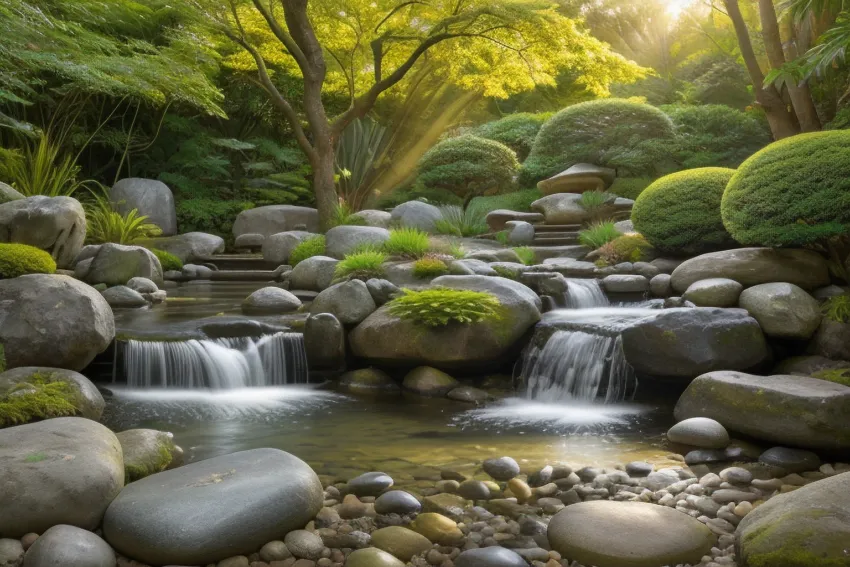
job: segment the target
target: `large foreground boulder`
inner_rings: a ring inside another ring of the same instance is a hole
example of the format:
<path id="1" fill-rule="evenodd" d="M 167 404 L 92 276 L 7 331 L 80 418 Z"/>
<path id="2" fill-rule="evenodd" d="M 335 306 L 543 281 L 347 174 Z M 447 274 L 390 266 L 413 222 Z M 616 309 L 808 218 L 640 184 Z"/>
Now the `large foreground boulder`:
<path id="1" fill-rule="evenodd" d="M 730 430 L 769 442 L 812 449 L 844 451 L 850 450 L 850 423 L 845 417 L 850 414 L 850 387 L 827 381 L 808 377 L 787 375 L 758 376 L 732 371 L 717 371 L 700 376 L 693 381 L 679 399 L 674 412 L 677 420 L 695 417 L 706 417 L 714 419 Z"/>
<path id="2" fill-rule="evenodd" d="M 84 274 L 80 272 L 87 282 L 94 284 L 102 283 L 110 286 L 126 284 L 129 280 L 135 277 L 143 277 L 152 281 L 158 286 L 163 286 L 163 271 L 159 259 L 149 250 L 140 246 L 129 246 L 111 243 L 101 245 Z"/>
<path id="3" fill-rule="evenodd" d="M 597 567 L 657 567 L 687 563 L 696 565 L 715 543 L 716 538 L 708 528 L 696 519 L 674 509 L 655 504 L 632 502 L 619 502 L 603 500 L 586 502 L 571 505 L 556 514 L 549 524 L 547 533 L 550 545 L 563 556 L 586 565 L 593 565 Z"/>
<path id="4" fill-rule="evenodd" d="M 463 324 L 453 323 L 440 327 L 424 327 L 392 315 L 387 306 L 381 307 L 356 327 L 349 336 L 352 353 L 373 362 L 410 366 L 423 365 L 446 369 L 459 368 L 479 368 L 483 364 L 498 364 L 521 347 L 520 340 L 540 318 L 540 299 L 532 290 L 520 283 L 500 277 L 474 276 L 442 276 L 433 280 L 432 285 L 460 289 L 467 289 L 492 293 L 506 309 L 506 316 L 498 321 Z"/>
<path id="5" fill-rule="evenodd" d="M 149 238 L 138 242 L 146 247 L 166 251 L 176 256 L 184 263 L 189 263 L 200 260 L 225 251 L 225 240 L 217 235 L 200 232 L 190 232 L 174 236 Z"/>
<path id="6" fill-rule="evenodd" d="M 835 476 L 814 482 L 789 493 L 776 496 L 749 513 L 741 522 L 736 531 L 736 555 L 742 567 L 783 566 L 849 566 L 848 545 L 850 538 L 850 472 Z"/>
<path id="7" fill-rule="evenodd" d="M 139 215 L 148 216 L 148 221 L 159 226 L 164 236 L 169 236 L 177 234 L 177 221 L 174 197 L 169 187 L 159 180 L 136 178 L 126 178 L 118 181 L 109 191 L 109 199 L 121 214 L 126 214 L 135 208 Z"/>
<path id="8" fill-rule="evenodd" d="M 757 322 L 744 311 L 739 309 L 699 308 L 675 308 L 662 310 L 629 327 L 622 332 L 623 348 L 627 360 L 638 373 L 663 378 L 690 378 L 706 372 L 723 369 L 745 370 L 756 366 L 768 359 L 769 353 L 764 336 Z"/>
<path id="9" fill-rule="evenodd" d="M 112 309 L 97 290 L 71 277 L 59 275 L 31 274 L 8 280 L 0 280 L 0 342 L 4 347 L 7 368 L 41 365 L 48 362 L 55 367 L 79 371 L 86 367 L 97 354 L 105 350 L 114 338 L 115 330 Z"/>
<path id="10" fill-rule="evenodd" d="M 41 533 L 56 524 L 67 524 L 92 531 L 100 525 L 104 512 L 124 486 L 124 471 L 121 447 L 117 438 L 109 429 L 91 420 L 74 417 L 65 417 L 0 430 L 0 509 L 0 538 L 19 538 L 29 532 Z"/>
<path id="11" fill-rule="evenodd" d="M 288 205 L 270 205 L 247 210 L 239 213 L 233 225 L 234 238 L 244 234 L 261 234 L 267 237 L 277 233 L 295 230 L 302 230 L 317 233 L 319 229 L 319 222 L 318 211 L 313 208 Z"/>
<path id="12" fill-rule="evenodd" d="M 78 200 L 68 197 L 56 197 L 35 196 L 8 202 L 0 206 L 0 242 L 27 244 L 49 252 L 56 262 L 57 267 L 65 269 L 71 267 L 83 246 L 86 234 L 86 221 L 84 209 Z"/>
<path id="13" fill-rule="evenodd" d="M 806 290 L 811 290 L 828 285 L 830 281 L 829 269 L 825 258 L 815 251 L 799 249 L 743 248 L 704 254 L 683 262 L 673 271 L 671 282 L 675 291 L 679 293 L 685 292 L 692 283 L 711 278 L 727 278 L 738 282 L 745 287 L 774 282 L 785 282 L 794 284 Z"/>
<path id="14" fill-rule="evenodd" d="M 74 371 L 56 368 L 30 366 L 32 367 L 20 367 L 0 373 L 0 397 L 14 390 L 18 396 L 32 395 L 35 400 L 43 393 L 45 387 L 58 382 L 64 384 L 63 388 L 53 393 L 69 403 L 74 409 L 74 414 L 83 417 L 94 420 L 99 420 L 104 410 L 105 402 L 101 394 L 95 385 L 84 376 Z M 36 416 L 42 418 L 57 417 L 49 413 L 50 408 L 45 407 L 48 411 L 46 415 Z M 0 425 L 4 416 L 0 412 Z"/>
<path id="15" fill-rule="evenodd" d="M 254 553 L 267 542 L 277 540 L 284 534 L 302 527 L 315 517 L 324 502 L 322 485 L 314 471 L 297 457 L 276 449 L 255 449 L 217 457 L 153 475 L 128 485 L 109 507 L 103 521 L 104 539 L 123 555 L 151 565 L 202 565 L 216 562 L 229 557 Z"/>

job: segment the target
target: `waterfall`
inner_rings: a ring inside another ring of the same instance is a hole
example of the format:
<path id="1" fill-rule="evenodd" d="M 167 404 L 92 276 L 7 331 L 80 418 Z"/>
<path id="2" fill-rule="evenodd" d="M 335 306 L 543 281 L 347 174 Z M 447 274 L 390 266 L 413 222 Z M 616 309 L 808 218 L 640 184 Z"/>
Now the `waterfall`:
<path id="1" fill-rule="evenodd" d="M 200 388 L 225 389 L 307 383 L 308 371 L 303 335 L 299 333 L 280 332 L 256 338 L 247 337 L 207 340 L 165 341 L 128 340 L 123 347 L 123 365 L 127 386 L 131 388 L 146 388 L 161 387 L 187 389 Z"/>
<path id="2" fill-rule="evenodd" d="M 620 402 L 632 397 L 637 387 L 637 381 L 623 354 L 621 337 L 617 334 L 613 336 L 592 334 L 581 331 L 558 330 L 554 332 L 542 348 L 532 347 L 528 350 L 522 363 L 522 373 L 526 386 L 526 398 L 538 401 L 594 401 L 601 398 L 606 403 Z"/>
<path id="3" fill-rule="evenodd" d="M 566 294 L 566 307 L 570 309 L 575 309 L 599 307 L 605 307 L 609 305 L 609 301 L 602 289 L 598 280 L 594 279 L 584 279 L 568 278 L 567 281 L 568 290 Z"/>

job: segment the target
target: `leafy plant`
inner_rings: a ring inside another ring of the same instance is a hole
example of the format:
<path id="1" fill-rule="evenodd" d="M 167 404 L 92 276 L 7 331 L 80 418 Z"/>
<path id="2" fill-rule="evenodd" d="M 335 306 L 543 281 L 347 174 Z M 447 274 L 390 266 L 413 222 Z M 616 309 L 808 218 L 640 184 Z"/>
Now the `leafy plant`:
<path id="1" fill-rule="evenodd" d="M 646 260 L 647 252 L 653 248 L 642 235 L 636 233 L 632 234 L 622 235 L 600 247 L 597 251 L 599 258 L 596 263 L 601 267 L 610 266 L 625 262 L 637 262 Z"/>
<path id="2" fill-rule="evenodd" d="M 0 165 L 0 177 L 5 177 L 24 197 L 40 195 L 53 197 L 60 196 L 71 196 L 81 190 L 94 190 L 99 186 L 91 180 L 78 180 L 80 169 L 73 157 L 63 154 L 59 145 L 52 142 L 45 133 L 41 133 L 36 141 L 25 145 L 20 154 L 5 153 L 5 159 Z"/>
<path id="3" fill-rule="evenodd" d="M 823 303 L 822 308 L 825 317 L 832 321 L 842 323 L 850 323 L 850 294 L 845 293 L 840 295 L 834 296 L 829 298 Z"/>
<path id="4" fill-rule="evenodd" d="M 461 237 L 468 237 L 475 236 L 486 233 L 489 229 L 483 216 L 476 210 L 469 207 L 466 210 L 459 206 L 453 205 L 448 205 L 440 208 L 443 217 L 436 221 L 434 225 L 437 233 L 451 235 Z"/>
<path id="5" fill-rule="evenodd" d="M 602 191 L 587 191 L 582 193 L 579 200 L 580 205 L 586 210 L 590 212 L 596 212 L 608 203 L 612 201 L 616 198 L 616 195 Z"/>
<path id="6" fill-rule="evenodd" d="M 621 236 L 621 234 L 615 227 L 613 222 L 608 221 L 604 222 L 598 222 L 579 232 L 579 243 L 592 249 L 597 249 Z"/>
<path id="7" fill-rule="evenodd" d="M 338 192 L 346 202 L 354 203 L 358 208 L 362 206 L 372 191 L 370 176 L 374 174 L 376 165 L 390 137 L 386 128 L 371 118 L 366 117 L 356 119 L 349 124 L 343 131 L 337 144 L 335 155 L 335 164 L 339 177 L 338 184 Z"/>
<path id="8" fill-rule="evenodd" d="M 501 305 L 497 297 L 490 293 L 437 287 L 420 291 L 402 289 L 403 295 L 389 302 L 389 310 L 391 314 L 414 323 L 430 327 L 441 327 L 451 323 L 468 324 L 490 321 L 498 321 L 503 317 Z"/>
<path id="9" fill-rule="evenodd" d="M 289 259 L 290 264 L 294 267 L 299 263 L 304 260 L 311 257 L 324 255 L 326 251 L 326 243 L 324 235 L 317 235 L 308 238 L 296 245 L 290 254 Z"/>
<path id="10" fill-rule="evenodd" d="M 126 214 L 122 214 L 114 210 L 112 204 L 106 199 L 102 197 L 97 197 L 94 204 L 89 206 L 86 213 L 87 221 L 87 241 L 92 244 L 113 243 L 129 245 L 136 243 L 140 240 L 161 234 L 161 230 L 156 224 L 148 222 L 148 216 L 139 214 L 137 209 L 133 209 Z"/>
<path id="11" fill-rule="evenodd" d="M 352 207 L 346 202 L 341 200 L 339 204 L 334 207 L 330 228 L 346 225 L 355 226 L 364 226 L 367 224 L 366 220 L 356 214 Z"/>
<path id="12" fill-rule="evenodd" d="M 437 277 L 448 273 L 449 269 L 445 261 L 439 258 L 427 256 L 416 261 L 413 266 L 413 274 L 415 277 L 424 279 Z"/>
<path id="13" fill-rule="evenodd" d="M 533 265 L 536 260 L 536 253 L 531 247 L 525 246 L 512 248 L 517 255 L 521 261 L 525 265 Z"/>
<path id="14" fill-rule="evenodd" d="M 162 267 L 163 271 L 180 271 L 183 267 L 183 263 L 180 258 L 173 254 L 163 250 L 152 248 L 150 250 L 159 260 Z"/>
<path id="15" fill-rule="evenodd" d="M 336 279 L 354 279 L 367 280 L 373 278 L 381 278 L 385 276 L 385 271 L 383 265 L 387 260 L 387 255 L 381 252 L 373 250 L 367 250 L 347 255 L 337 264 L 334 275 Z"/>
<path id="16" fill-rule="evenodd" d="M 430 247 L 429 235 L 425 232 L 414 228 L 399 228 L 391 230 L 389 238 L 383 245 L 383 251 L 389 255 L 413 259 L 420 258 L 428 252 Z"/>
<path id="17" fill-rule="evenodd" d="M 56 272 L 56 263 L 48 252 L 32 246 L 13 243 L 0 243 L 0 278 L 12 278 L 28 274 L 38 273 L 51 274 Z"/>

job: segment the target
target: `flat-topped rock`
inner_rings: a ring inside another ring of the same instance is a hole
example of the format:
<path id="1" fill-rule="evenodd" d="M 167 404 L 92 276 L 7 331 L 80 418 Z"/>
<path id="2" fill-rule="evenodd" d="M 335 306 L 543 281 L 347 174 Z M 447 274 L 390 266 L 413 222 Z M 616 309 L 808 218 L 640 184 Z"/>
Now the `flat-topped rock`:
<path id="1" fill-rule="evenodd" d="M 495 232 L 505 229 L 507 222 L 514 221 L 523 221 L 532 224 L 542 223 L 545 220 L 543 214 L 536 212 L 521 212 L 504 209 L 498 209 L 487 214 L 486 221 L 490 229 Z"/>
<path id="2" fill-rule="evenodd" d="M 587 163 L 579 163 L 547 179 L 538 182 L 537 187 L 546 195 L 561 193 L 575 193 L 580 194 L 586 191 L 603 191 L 613 184 L 616 174 L 615 170 Z"/>
<path id="3" fill-rule="evenodd" d="M 233 225 L 234 238 L 247 233 L 261 234 L 267 237 L 277 233 L 295 230 L 302 230 L 317 233 L 319 228 L 318 209 L 289 205 L 270 205 L 242 211 L 237 216 Z"/>

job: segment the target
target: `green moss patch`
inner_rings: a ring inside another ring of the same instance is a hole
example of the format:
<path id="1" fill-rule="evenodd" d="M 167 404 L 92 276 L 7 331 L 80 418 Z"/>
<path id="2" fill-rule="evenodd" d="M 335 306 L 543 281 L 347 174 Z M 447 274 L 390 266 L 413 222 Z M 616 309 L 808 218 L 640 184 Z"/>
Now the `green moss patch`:
<path id="1" fill-rule="evenodd" d="M 78 414 L 78 394 L 71 385 L 64 381 L 54 379 L 52 374 L 35 373 L 25 382 L 21 382 L 0 397 L 0 427 L 7 427 L 55 417 L 73 416 Z"/>

